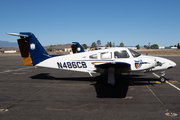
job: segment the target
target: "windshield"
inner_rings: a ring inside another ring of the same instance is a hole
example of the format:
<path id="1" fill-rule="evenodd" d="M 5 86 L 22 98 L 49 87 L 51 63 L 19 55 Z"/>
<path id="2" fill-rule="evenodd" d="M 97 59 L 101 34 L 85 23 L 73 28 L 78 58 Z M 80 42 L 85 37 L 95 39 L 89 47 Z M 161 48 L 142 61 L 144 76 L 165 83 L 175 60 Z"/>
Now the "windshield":
<path id="1" fill-rule="evenodd" d="M 133 57 L 139 57 L 141 54 L 131 49 L 129 49 Z"/>

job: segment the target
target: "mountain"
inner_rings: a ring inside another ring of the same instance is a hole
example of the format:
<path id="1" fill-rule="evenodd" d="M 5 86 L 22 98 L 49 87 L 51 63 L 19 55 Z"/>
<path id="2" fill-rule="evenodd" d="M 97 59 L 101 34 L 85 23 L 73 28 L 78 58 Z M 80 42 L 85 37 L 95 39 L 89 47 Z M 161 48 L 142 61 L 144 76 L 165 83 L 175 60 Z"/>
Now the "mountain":
<path id="1" fill-rule="evenodd" d="M 0 41 L 0 47 L 11 47 L 18 48 L 18 46 L 17 42 L 12 42 L 4 41 Z"/>

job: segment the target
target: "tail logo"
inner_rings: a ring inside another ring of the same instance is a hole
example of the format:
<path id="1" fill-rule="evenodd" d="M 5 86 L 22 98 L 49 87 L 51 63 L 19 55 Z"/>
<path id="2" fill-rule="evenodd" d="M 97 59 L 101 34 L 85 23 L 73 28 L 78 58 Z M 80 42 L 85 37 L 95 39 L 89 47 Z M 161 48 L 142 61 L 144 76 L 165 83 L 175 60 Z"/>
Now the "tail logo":
<path id="1" fill-rule="evenodd" d="M 35 49 L 35 44 L 33 43 L 30 44 L 30 49 L 33 50 Z"/>
<path id="2" fill-rule="evenodd" d="M 81 48 L 79 47 L 78 46 L 77 51 L 81 51 Z"/>

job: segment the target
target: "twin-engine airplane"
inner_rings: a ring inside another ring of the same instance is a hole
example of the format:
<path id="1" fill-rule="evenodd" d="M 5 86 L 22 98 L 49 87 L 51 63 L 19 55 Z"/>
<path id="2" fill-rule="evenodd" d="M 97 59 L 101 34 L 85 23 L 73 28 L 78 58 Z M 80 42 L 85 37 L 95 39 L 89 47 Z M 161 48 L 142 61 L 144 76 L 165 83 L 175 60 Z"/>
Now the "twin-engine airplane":
<path id="1" fill-rule="evenodd" d="M 35 35 L 29 32 L 21 32 L 20 34 L 10 33 L 6 33 L 10 35 L 18 36 L 21 38 L 17 40 L 19 46 L 22 58 L 24 65 L 42 67 L 54 68 L 58 69 L 69 70 L 84 72 L 88 73 L 92 76 L 91 72 L 92 73 L 108 73 L 108 83 L 112 85 L 116 84 L 115 83 L 115 74 L 121 73 L 140 72 L 145 72 L 162 71 L 171 68 L 175 67 L 176 65 L 177 64 L 172 61 L 164 58 L 158 57 L 148 56 L 142 55 L 130 49 L 122 47 L 118 48 L 112 48 L 108 49 L 85 52 L 82 48 L 78 43 L 74 43 L 76 46 L 73 48 L 76 53 L 77 54 L 57 55 L 49 55 L 44 49 L 35 36 Z M 157 75 L 154 73 L 155 75 L 159 77 L 161 82 L 165 82 L 164 71 L 161 76 L 161 77 Z"/>

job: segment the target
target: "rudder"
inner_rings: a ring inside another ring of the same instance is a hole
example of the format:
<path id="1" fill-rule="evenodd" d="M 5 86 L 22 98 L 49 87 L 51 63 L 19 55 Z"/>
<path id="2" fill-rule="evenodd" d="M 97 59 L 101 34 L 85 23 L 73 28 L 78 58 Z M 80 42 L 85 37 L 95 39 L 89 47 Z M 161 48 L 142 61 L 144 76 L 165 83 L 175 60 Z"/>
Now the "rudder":
<path id="1" fill-rule="evenodd" d="M 18 43 L 19 47 L 23 62 L 24 65 L 29 66 L 33 66 L 32 60 L 30 55 L 28 47 L 29 45 L 27 38 L 24 38 L 16 40 L 18 41 Z"/>

